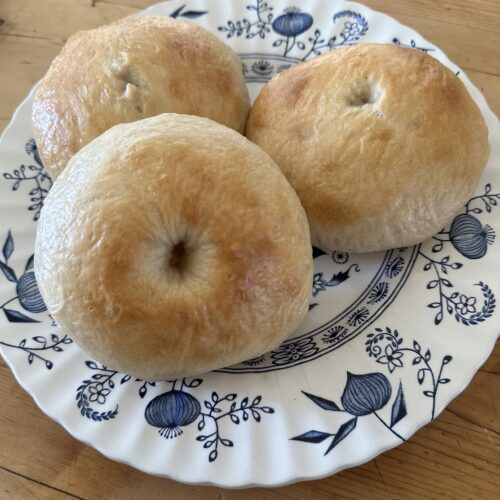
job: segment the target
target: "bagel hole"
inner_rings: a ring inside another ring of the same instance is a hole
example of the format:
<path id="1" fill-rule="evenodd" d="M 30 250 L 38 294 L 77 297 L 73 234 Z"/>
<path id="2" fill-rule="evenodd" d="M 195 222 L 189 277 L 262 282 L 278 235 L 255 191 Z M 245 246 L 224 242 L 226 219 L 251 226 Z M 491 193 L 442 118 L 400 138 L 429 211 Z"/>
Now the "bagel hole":
<path id="1" fill-rule="evenodd" d="M 134 107 L 139 114 L 143 114 L 144 111 L 142 101 L 141 89 L 143 86 L 143 76 L 140 70 L 134 65 L 129 63 L 129 59 L 128 54 L 121 52 L 111 58 L 109 67 L 111 74 L 115 77 L 119 87 L 121 87 L 124 96 Z"/>
<path id="2" fill-rule="evenodd" d="M 350 94 L 347 99 L 349 106 L 358 107 L 362 107 L 367 105 L 376 103 L 380 97 L 380 91 L 376 85 L 367 81 L 366 81 L 353 87 Z"/>
<path id="3" fill-rule="evenodd" d="M 124 81 L 125 85 L 125 89 L 129 84 L 137 88 L 141 88 L 141 82 L 138 76 L 136 71 L 130 66 L 124 66 L 118 74 L 117 77 Z"/>
<path id="4" fill-rule="evenodd" d="M 168 263 L 169 267 L 175 270 L 181 274 L 184 273 L 188 266 L 189 254 L 185 244 L 182 240 L 173 246 L 171 250 Z"/>

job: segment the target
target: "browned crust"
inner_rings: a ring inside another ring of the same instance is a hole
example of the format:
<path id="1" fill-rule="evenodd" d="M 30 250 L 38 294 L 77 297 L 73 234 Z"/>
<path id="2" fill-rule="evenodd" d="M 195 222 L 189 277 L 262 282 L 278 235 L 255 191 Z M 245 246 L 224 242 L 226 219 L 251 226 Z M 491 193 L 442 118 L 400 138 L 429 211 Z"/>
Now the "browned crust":
<path id="1" fill-rule="evenodd" d="M 243 133 L 250 105 L 247 89 L 241 71 L 241 63 L 234 52 L 205 29 L 192 23 L 161 17 L 130 17 L 97 29 L 79 32 L 70 37 L 59 56 L 54 60 L 35 96 L 32 115 L 33 130 L 44 164 L 52 174 L 58 175 L 71 157 L 83 146 L 112 126 L 120 123 L 133 121 L 166 112 L 173 112 L 208 117 Z"/>
<path id="2" fill-rule="evenodd" d="M 77 153 L 56 181 L 47 199 L 39 222 L 36 244 L 36 273 L 41 292 L 49 310 L 65 331 L 95 358 L 112 367 L 148 380 L 190 375 L 225 366 L 257 356 L 275 347 L 293 330 L 307 313 L 312 284 L 312 262 L 309 231 L 305 214 L 295 193 L 272 160 L 263 151 L 239 134 L 210 120 L 180 115 L 166 114 L 133 123 L 115 126 Z M 169 251 L 177 239 L 189 246 L 191 261 L 181 277 L 168 266 Z"/>
<path id="3" fill-rule="evenodd" d="M 437 60 L 420 51 L 391 45 L 371 45 L 367 44 L 333 51 L 281 73 L 264 87 L 251 112 L 247 126 L 247 136 L 267 151 L 280 167 L 296 190 L 306 210 L 310 224 L 313 243 L 331 248 L 355 251 L 371 251 L 417 243 L 439 231 L 468 198 L 475 188 L 489 156 L 488 132 L 482 115 L 460 80 Z M 353 99 L 362 95 L 365 89 L 372 89 L 375 102 L 359 106 L 353 105 Z"/>

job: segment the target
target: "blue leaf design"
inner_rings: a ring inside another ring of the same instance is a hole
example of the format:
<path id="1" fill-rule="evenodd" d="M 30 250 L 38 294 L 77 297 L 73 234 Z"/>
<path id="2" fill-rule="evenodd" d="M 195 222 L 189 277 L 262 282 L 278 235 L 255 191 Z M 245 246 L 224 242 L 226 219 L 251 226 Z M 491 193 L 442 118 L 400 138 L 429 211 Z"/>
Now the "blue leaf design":
<path id="1" fill-rule="evenodd" d="M 194 388 L 198 387 L 202 382 L 202 379 L 195 378 L 190 382 L 185 384 L 187 387 Z"/>
<path id="2" fill-rule="evenodd" d="M 0 261 L 0 268 L 3 273 L 8 280 L 12 282 L 17 282 L 17 278 L 15 272 L 11 267 L 4 263 L 5 262 Z"/>
<path id="3" fill-rule="evenodd" d="M 34 319 L 29 317 L 28 317 L 18 311 L 13 310 L 5 308 L 3 310 L 9 322 L 16 323 L 38 323 L 40 322 Z"/>
<path id="4" fill-rule="evenodd" d="M 313 246 L 312 248 L 313 254 L 313 259 L 314 259 L 322 255 L 326 255 L 326 252 L 318 248 Z"/>
<path id="5" fill-rule="evenodd" d="M 26 264 L 25 271 L 25 272 L 34 267 L 34 254 L 30 256 Z"/>
<path id="6" fill-rule="evenodd" d="M 342 424 L 334 438 L 326 451 L 324 455 L 326 455 L 346 437 L 355 429 L 357 423 L 357 419 L 356 417 L 343 424 Z"/>
<path id="7" fill-rule="evenodd" d="M 177 18 L 182 11 L 185 7 L 185 5 L 183 5 L 170 14 L 170 17 L 173 18 Z"/>
<path id="8" fill-rule="evenodd" d="M 7 237 L 4 243 L 3 250 L 3 255 L 6 261 L 10 258 L 14 249 L 14 243 L 11 232 L 9 229 Z"/>
<path id="9" fill-rule="evenodd" d="M 404 418 L 407 414 L 407 409 L 405 399 L 401 382 L 400 381 L 398 392 L 395 400 L 392 407 L 391 416 L 391 428 Z"/>
<path id="10" fill-rule="evenodd" d="M 319 443 L 323 441 L 334 434 L 319 431 L 315 430 L 311 430 L 307 432 L 297 436 L 290 438 L 293 440 L 311 443 Z"/>
<path id="11" fill-rule="evenodd" d="M 447 364 L 453 359 L 452 356 L 448 355 L 446 355 L 443 359 L 443 363 L 444 365 Z"/>
<path id="12" fill-rule="evenodd" d="M 183 17 L 190 18 L 190 19 L 197 18 L 206 14 L 207 14 L 207 11 L 187 11 L 180 14 L 182 18 Z"/>
<path id="13" fill-rule="evenodd" d="M 343 411 L 337 404 L 332 401 L 326 399 L 321 397 L 310 394 L 304 391 L 302 391 L 303 394 L 323 409 L 329 411 Z"/>
<path id="14" fill-rule="evenodd" d="M 336 273 L 332 277 L 326 284 L 328 286 L 336 286 L 340 284 L 349 278 L 349 269 L 348 271 Z"/>

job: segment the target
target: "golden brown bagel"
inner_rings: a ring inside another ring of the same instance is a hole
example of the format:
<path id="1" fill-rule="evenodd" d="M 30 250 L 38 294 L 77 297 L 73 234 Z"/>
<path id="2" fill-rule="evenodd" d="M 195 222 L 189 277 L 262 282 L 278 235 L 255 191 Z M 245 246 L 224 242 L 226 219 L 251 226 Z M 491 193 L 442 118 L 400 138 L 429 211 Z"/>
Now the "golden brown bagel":
<path id="1" fill-rule="evenodd" d="M 313 244 L 331 249 L 360 252 L 373 251 L 416 244 L 438 232 L 472 195 L 489 156 L 488 131 L 480 111 L 459 78 L 434 58 L 420 51 L 392 45 L 359 45 L 333 51 L 279 74 L 263 88 L 251 112 L 247 126 L 247 136 L 266 151 L 278 164 L 298 194 L 308 216 Z"/>
<path id="2" fill-rule="evenodd" d="M 51 174 L 58 175 L 71 157 L 83 146 L 112 126 L 167 112 L 205 116 L 243 133 L 250 106 L 248 92 L 242 73 L 240 60 L 233 51 L 205 29 L 192 23 L 161 17 L 130 17 L 94 30 L 81 31 L 70 37 L 59 56 L 54 60 L 34 98 L 32 117 L 33 132 L 44 164 Z"/>
<path id="3" fill-rule="evenodd" d="M 312 257 L 307 219 L 297 196 L 278 168 L 266 153 L 235 131 L 204 118 L 172 114 L 163 115 L 113 127 L 78 152 L 55 182 L 47 198 L 39 221 L 35 250 L 35 270 L 41 293 L 50 312 L 62 328 L 87 352 L 106 365 L 146 380 L 154 380 L 191 375 L 226 366 L 260 355 L 275 347 L 291 333 L 307 313 L 312 284 Z"/>

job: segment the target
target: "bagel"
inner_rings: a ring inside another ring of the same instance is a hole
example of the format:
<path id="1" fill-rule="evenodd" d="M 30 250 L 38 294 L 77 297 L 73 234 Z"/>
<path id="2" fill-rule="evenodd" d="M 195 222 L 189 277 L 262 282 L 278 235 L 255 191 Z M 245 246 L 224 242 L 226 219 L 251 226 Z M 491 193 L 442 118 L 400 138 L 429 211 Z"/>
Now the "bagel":
<path id="1" fill-rule="evenodd" d="M 358 252 L 367 252 L 414 245 L 430 237 L 444 227 L 474 192 L 489 156 L 488 129 L 479 109 L 458 77 L 437 60 L 422 51 L 391 45 L 364 44 L 335 50 L 280 73 L 264 86 L 251 111 L 247 127 L 247 137 L 263 148 L 278 164 L 296 191 L 307 213 L 313 244 L 322 248 Z"/>
<path id="2" fill-rule="evenodd" d="M 243 133 L 250 106 L 248 91 L 242 73 L 240 60 L 232 50 L 204 28 L 191 23 L 164 17 L 144 17 L 134 16 L 91 30 L 78 32 L 70 37 L 60 54 L 54 60 L 35 95 L 32 113 L 32 128 L 44 166 L 55 177 L 61 172 L 70 158 L 82 147 L 114 125 L 168 112 L 202 116 L 209 118 Z"/>
<path id="3" fill-rule="evenodd" d="M 78 151 L 55 182 L 46 200 L 38 224 L 35 248 L 35 273 L 44 301 L 56 321 L 86 352 L 105 365 L 145 380 L 160 380 L 197 374 L 254 358 L 275 347 L 292 332 L 307 313 L 312 286 L 312 256 L 307 218 L 297 196 L 270 156 L 237 132 L 205 118 L 173 114 L 167 114 L 113 127 Z"/>

